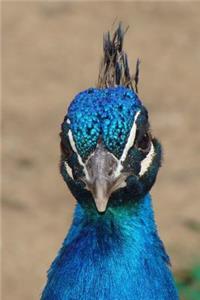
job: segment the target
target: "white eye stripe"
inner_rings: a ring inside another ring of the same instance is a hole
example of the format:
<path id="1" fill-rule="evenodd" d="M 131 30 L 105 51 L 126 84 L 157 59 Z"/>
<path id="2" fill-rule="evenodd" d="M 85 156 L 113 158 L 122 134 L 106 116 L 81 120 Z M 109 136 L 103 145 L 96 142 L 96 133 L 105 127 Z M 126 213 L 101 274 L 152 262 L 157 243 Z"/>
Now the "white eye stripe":
<path id="1" fill-rule="evenodd" d="M 141 168 L 139 174 L 140 177 L 146 173 L 152 162 L 153 158 L 155 154 L 153 143 L 151 141 L 151 147 L 149 152 L 146 157 L 142 160 L 141 164 Z"/>
<path id="2" fill-rule="evenodd" d="M 67 172 L 70 177 L 73 178 L 73 175 L 72 170 L 66 161 L 64 161 L 64 165 Z"/>
<path id="3" fill-rule="evenodd" d="M 134 143 L 135 140 L 137 127 L 136 122 L 138 117 L 140 113 L 140 111 L 138 111 L 135 116 L 134 120 L 129 136 L 126 144 L 121 157 L 120 160 L 121 161 L 123 162 L 125 159 L 129 150 Z"/>
<path id="4" fill-rule="evenodd" d="M 72 132 L 70 129 L 68 132 L 69 141 L 73 150 L 77 155 L 79 163 L 79 164 L 83 166 L 86 178 L 87 179 L 89 179 L 89 175 L 86 168 L 85 164 L 82 159 L 78 152 L 73 138 Z"/>
<path id="5" fill-rule="evenodd" d="M 76 145 L 75 144 L 72 134 L 71 130 L 69 130 L 68 133 L 69 141 L 72 148 L 75 153 L 77 153 Z"/>
<path id="6" fill-rule="evenodd" d="M 121 171 L 123 168 L 122 163 L 126 158 L 128 152 L 131 147 L 134 143 L 136 137 L 136 133 L 137 127 L 136 122 L 140 113 L 140 111 L 137 111 L 137 112 L 134 119 L 132 127 L 130 131 L 130 133 L 126 144 L 121 157 L 119 160 L 117 170 L 116 168 L 115 175 L 116 177 L 120 176 Z"/>

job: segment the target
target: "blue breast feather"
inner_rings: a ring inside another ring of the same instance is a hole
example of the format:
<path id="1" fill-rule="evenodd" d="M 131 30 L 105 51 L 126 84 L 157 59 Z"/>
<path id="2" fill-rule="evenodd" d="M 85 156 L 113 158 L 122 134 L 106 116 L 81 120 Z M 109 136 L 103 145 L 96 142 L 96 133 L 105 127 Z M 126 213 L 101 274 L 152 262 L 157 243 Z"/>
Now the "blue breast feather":
<path id="1" fill-rule="evenodd" d="M 178 299 L 171 272 L 169 266 L 169 260 L 162 243 L 158 236 L 153 214 L 150 195 L 146 195 L 145 198 L 131 206 L 118 209 L 108 208 L 105 214 L 99 214 L 92 211 L 88 211 L 84 210 L 78 205 L 75 211 L 73 222 L 70 230 L 57 257 L 53 263 L 48 273 L 48 281 L 42 295 L 42 300 L 149 300 L 174 300 Z"/>

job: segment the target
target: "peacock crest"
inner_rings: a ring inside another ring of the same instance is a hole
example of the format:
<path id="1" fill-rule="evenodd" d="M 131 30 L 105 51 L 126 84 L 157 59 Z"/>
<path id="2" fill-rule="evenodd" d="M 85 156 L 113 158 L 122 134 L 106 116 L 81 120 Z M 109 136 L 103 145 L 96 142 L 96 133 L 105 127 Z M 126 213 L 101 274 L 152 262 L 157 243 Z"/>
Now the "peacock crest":
<path id="1" fill-rule="evenodd" d="M 106 88 L 110 87 L 123 86 L 130 89 L 134 90 L 138 93 L 139 70 L 140 62 L 138 58 L 136 66 L 135 76 L 131 75 L 128 62 L 128 57 L 126 53 L 123 49 L 124 37 L 129 27 L 124 28 L 120 22 L 118 26 L 112 35 L 110 31 L 104 34 L 103 43 L 103 49 L 104 55 L 101 61 L 98 79 L 97 88 Z"/>

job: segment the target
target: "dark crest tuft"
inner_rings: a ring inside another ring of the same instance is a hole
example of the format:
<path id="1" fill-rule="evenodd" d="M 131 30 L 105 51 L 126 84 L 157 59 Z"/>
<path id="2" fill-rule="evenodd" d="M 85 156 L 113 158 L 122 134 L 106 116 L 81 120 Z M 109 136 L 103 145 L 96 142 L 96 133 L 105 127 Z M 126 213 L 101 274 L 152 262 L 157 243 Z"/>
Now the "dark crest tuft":
<path id="1" fill-rule="evenodd" d="M 135 76 L 131 76 L 129 71 L 128 60 L 127 54 L 123 51 L 123 44 L 124 36 L 128 29 L 128 26 L 125 30 L 120 22 L 117 28 L 112 35 L 109 31 L 104 35 L 103 44 L 104 56 L 101 62 L 99 74 L 97 87 L 102 88 L 121 86 L 124 86 L 133 90 L 134 91 L 133 82 L 135 86 L 135 91 L 138 92 L 138 87 L 137 89 L 139 78 L 139 65 L 141 61 L 137 60 Z"/>

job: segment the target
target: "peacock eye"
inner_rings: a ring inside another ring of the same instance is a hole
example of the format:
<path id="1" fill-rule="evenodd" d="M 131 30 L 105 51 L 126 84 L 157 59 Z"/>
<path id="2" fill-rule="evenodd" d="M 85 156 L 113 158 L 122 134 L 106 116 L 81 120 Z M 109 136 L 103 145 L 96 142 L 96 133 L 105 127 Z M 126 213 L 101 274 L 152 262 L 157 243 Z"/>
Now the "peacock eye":
<path id="1" fill-rule="evenodd" d="M 61 150 L 64 155 L 67 161 L 68 160 L 69 160 L 73 153 L 73 151 L 69 143 L 67 143 L 63 144 L 65 143 L 61 140 L 60 144 Z"/>
<path id="2" fill-rule="evenodd" d="M 148 153 L 150 149 L 151 143 L 151 138 L 150 133 L 147 132 L 145 133 L 140 137 L 138 139 L 136 145 L 136 147 L 140 150 L 145 153 Z"/>

